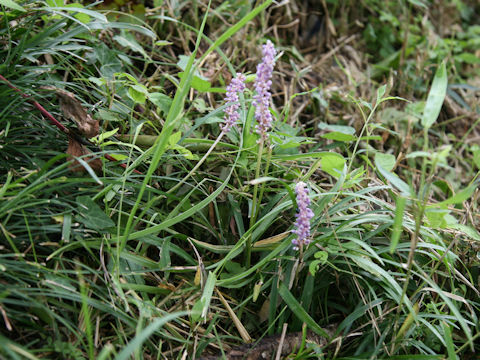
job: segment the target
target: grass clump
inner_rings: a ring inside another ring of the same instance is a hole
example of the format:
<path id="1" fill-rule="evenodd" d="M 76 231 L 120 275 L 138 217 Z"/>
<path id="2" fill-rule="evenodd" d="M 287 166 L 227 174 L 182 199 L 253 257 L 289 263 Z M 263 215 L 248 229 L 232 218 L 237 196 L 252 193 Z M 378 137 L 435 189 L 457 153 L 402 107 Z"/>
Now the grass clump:
<path id="1" fill-rule="evenodd" d="M 75 3 L 60 1 L 2 2 L 1 101 L 0 248 L 0 355 L 6 358 L 143 359 L 232 358 L 233 354 L 285 358 L 358 359 L 372 358 L 410 359 L 473 358 L 479 350 L 478 229 L 478 112 L 474 99 L 478 92 L 478 69 L 471 53 L 478 50 L 473 19 L 474 1 L 438 2 L 430 10 L 426 1 L 386 5 L 370 0 L 361 3 L 327 1 L 320 10 L 308 3 L 232 2 Z M 439 28 L 436 15 L 451 19 L 451 28 Z M 370 19 L 361 32 L 356 28 Z"/>

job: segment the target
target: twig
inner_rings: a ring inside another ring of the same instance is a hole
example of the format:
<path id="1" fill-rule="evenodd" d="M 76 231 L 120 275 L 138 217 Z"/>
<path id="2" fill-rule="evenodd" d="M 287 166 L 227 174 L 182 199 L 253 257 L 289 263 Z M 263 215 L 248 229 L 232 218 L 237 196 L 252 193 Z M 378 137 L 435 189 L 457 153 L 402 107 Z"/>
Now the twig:
<path id="1" fill-rule="evenodd" d="M 282 350 L 288 325 L 289 324 L 285 323 L 284 322 L 278 348 L 275 360 L 280 360 L 282 354 Z"/>

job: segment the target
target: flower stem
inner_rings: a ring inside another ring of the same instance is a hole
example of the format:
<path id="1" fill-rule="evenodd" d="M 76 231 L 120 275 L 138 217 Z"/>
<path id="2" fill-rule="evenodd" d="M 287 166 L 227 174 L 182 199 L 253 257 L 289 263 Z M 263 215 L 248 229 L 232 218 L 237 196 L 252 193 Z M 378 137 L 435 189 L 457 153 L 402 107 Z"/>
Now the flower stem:
<path id="1" fill-rule="evenodd" d="M 272 152 L 272 147 L 269 147 L 266 164 L 265 171 L 263 175 L 264 176 L 268 176 L 268 172 L 271 158 Z M 265 182 L 263 182 L 261 187 L 259 196 L 258 197 L 258 203 L 260 204 L 262 200 L 263 195 L 265 188 Z M 257 217 L 259 213 L 259 209 L 258 208 L 254 215 L 256 220 Z M 258 179 L 258 174 L 257 177 Z"/>
<path id="2" fill-rule="evenodd" d="M 256 220 L 257 208 L 257 200 L 258 186 L 257 182 L 254 186 L 252 205 L 250 220 L 250 227 L 251 229 Z M 256 180 L 260 175 L 260 168 L 262 157 L 263 150 L 264 146 L 264 141 L 265 140 L 261 139 L 259 146 L 257 157 L 257 163 L 255 175 Z M 248 237 L 246 245 L 246 267 L 248 268 L 251 263 L 251 253 L 252 241 L 253 231 L 252 234 Z"/>

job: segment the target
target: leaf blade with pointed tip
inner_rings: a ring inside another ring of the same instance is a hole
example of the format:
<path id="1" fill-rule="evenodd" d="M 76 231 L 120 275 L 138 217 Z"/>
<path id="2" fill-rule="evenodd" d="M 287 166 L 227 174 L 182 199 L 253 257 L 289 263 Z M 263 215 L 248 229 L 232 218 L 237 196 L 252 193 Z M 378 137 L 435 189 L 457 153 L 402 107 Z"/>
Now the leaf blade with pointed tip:
<path id="1" fill-rule="evenodd" d="M 438 68 L 435 75 L 430 91 L 428 95 L 423 114 L 421 122 L 422 126 L 426 128 L 430 128 L 437 119 L 442 107 L 446 94 L 448 82 L 445 60 Z"/>

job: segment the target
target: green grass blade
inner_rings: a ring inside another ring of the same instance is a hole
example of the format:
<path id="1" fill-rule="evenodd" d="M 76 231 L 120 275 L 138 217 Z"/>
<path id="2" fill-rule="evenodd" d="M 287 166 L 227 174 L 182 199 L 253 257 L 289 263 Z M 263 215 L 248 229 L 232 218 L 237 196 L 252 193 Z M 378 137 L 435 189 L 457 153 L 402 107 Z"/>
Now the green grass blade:
<path id="1" fill-rule="evenodd" d="M 315 321 L 305 310 L 289 290 L 286 285 L 282 282 L 279 288 L 279 294 L 289 307 L 293 314 L 303 322 L 306 323 L 309 328 L 319 335 L 324 337 L 328 339 L 330 337 L 327 332 L 320 327 Z"/>
<path id="2" fill-rule="evenodd" d="M 143 343 L 160 328 L 169 322 L 183 316 L 188 315 L 189 312 L 185 311 L 173 313 L 160 318 L 157 318 L 131 340 L 115 358 L 115 360 L 128 360 L 135 351 L 140 348 Z"/>
<path id="3" fill-rule="evenodd" d="M 268 0 L 259 6 L 258 6 L 251 11 L 247 14 L 239 21 L 234 25 L 226 30 L 207 50 L 202 56 L 199 61 L 200 64 L 208 55 L 222 44 L 229 39 L 244 26 L 266 8 L 274 1 L 272 0 Z"/>
<path id="4" fill-rule="evenodd" d="M 452 337 L 452 333 L 450 327 L 447 323 L 443 321 L 442 324 L 443 329 L 445 334 L 445 340 L 447 349 L 448 359 L 449 360 L 457 360 L 457 355 L 456 357 L 455 349 Z"/>
<path id="5" fill-rule="evenodd" d="M 403 227 L 403 219 L 406 201 L 406 198 L 399 195 L 396 199 L 396 205 L 394 221 L 391 240 L 390 249 L 390 253 L 394 252 L 398 244 Z"/>

